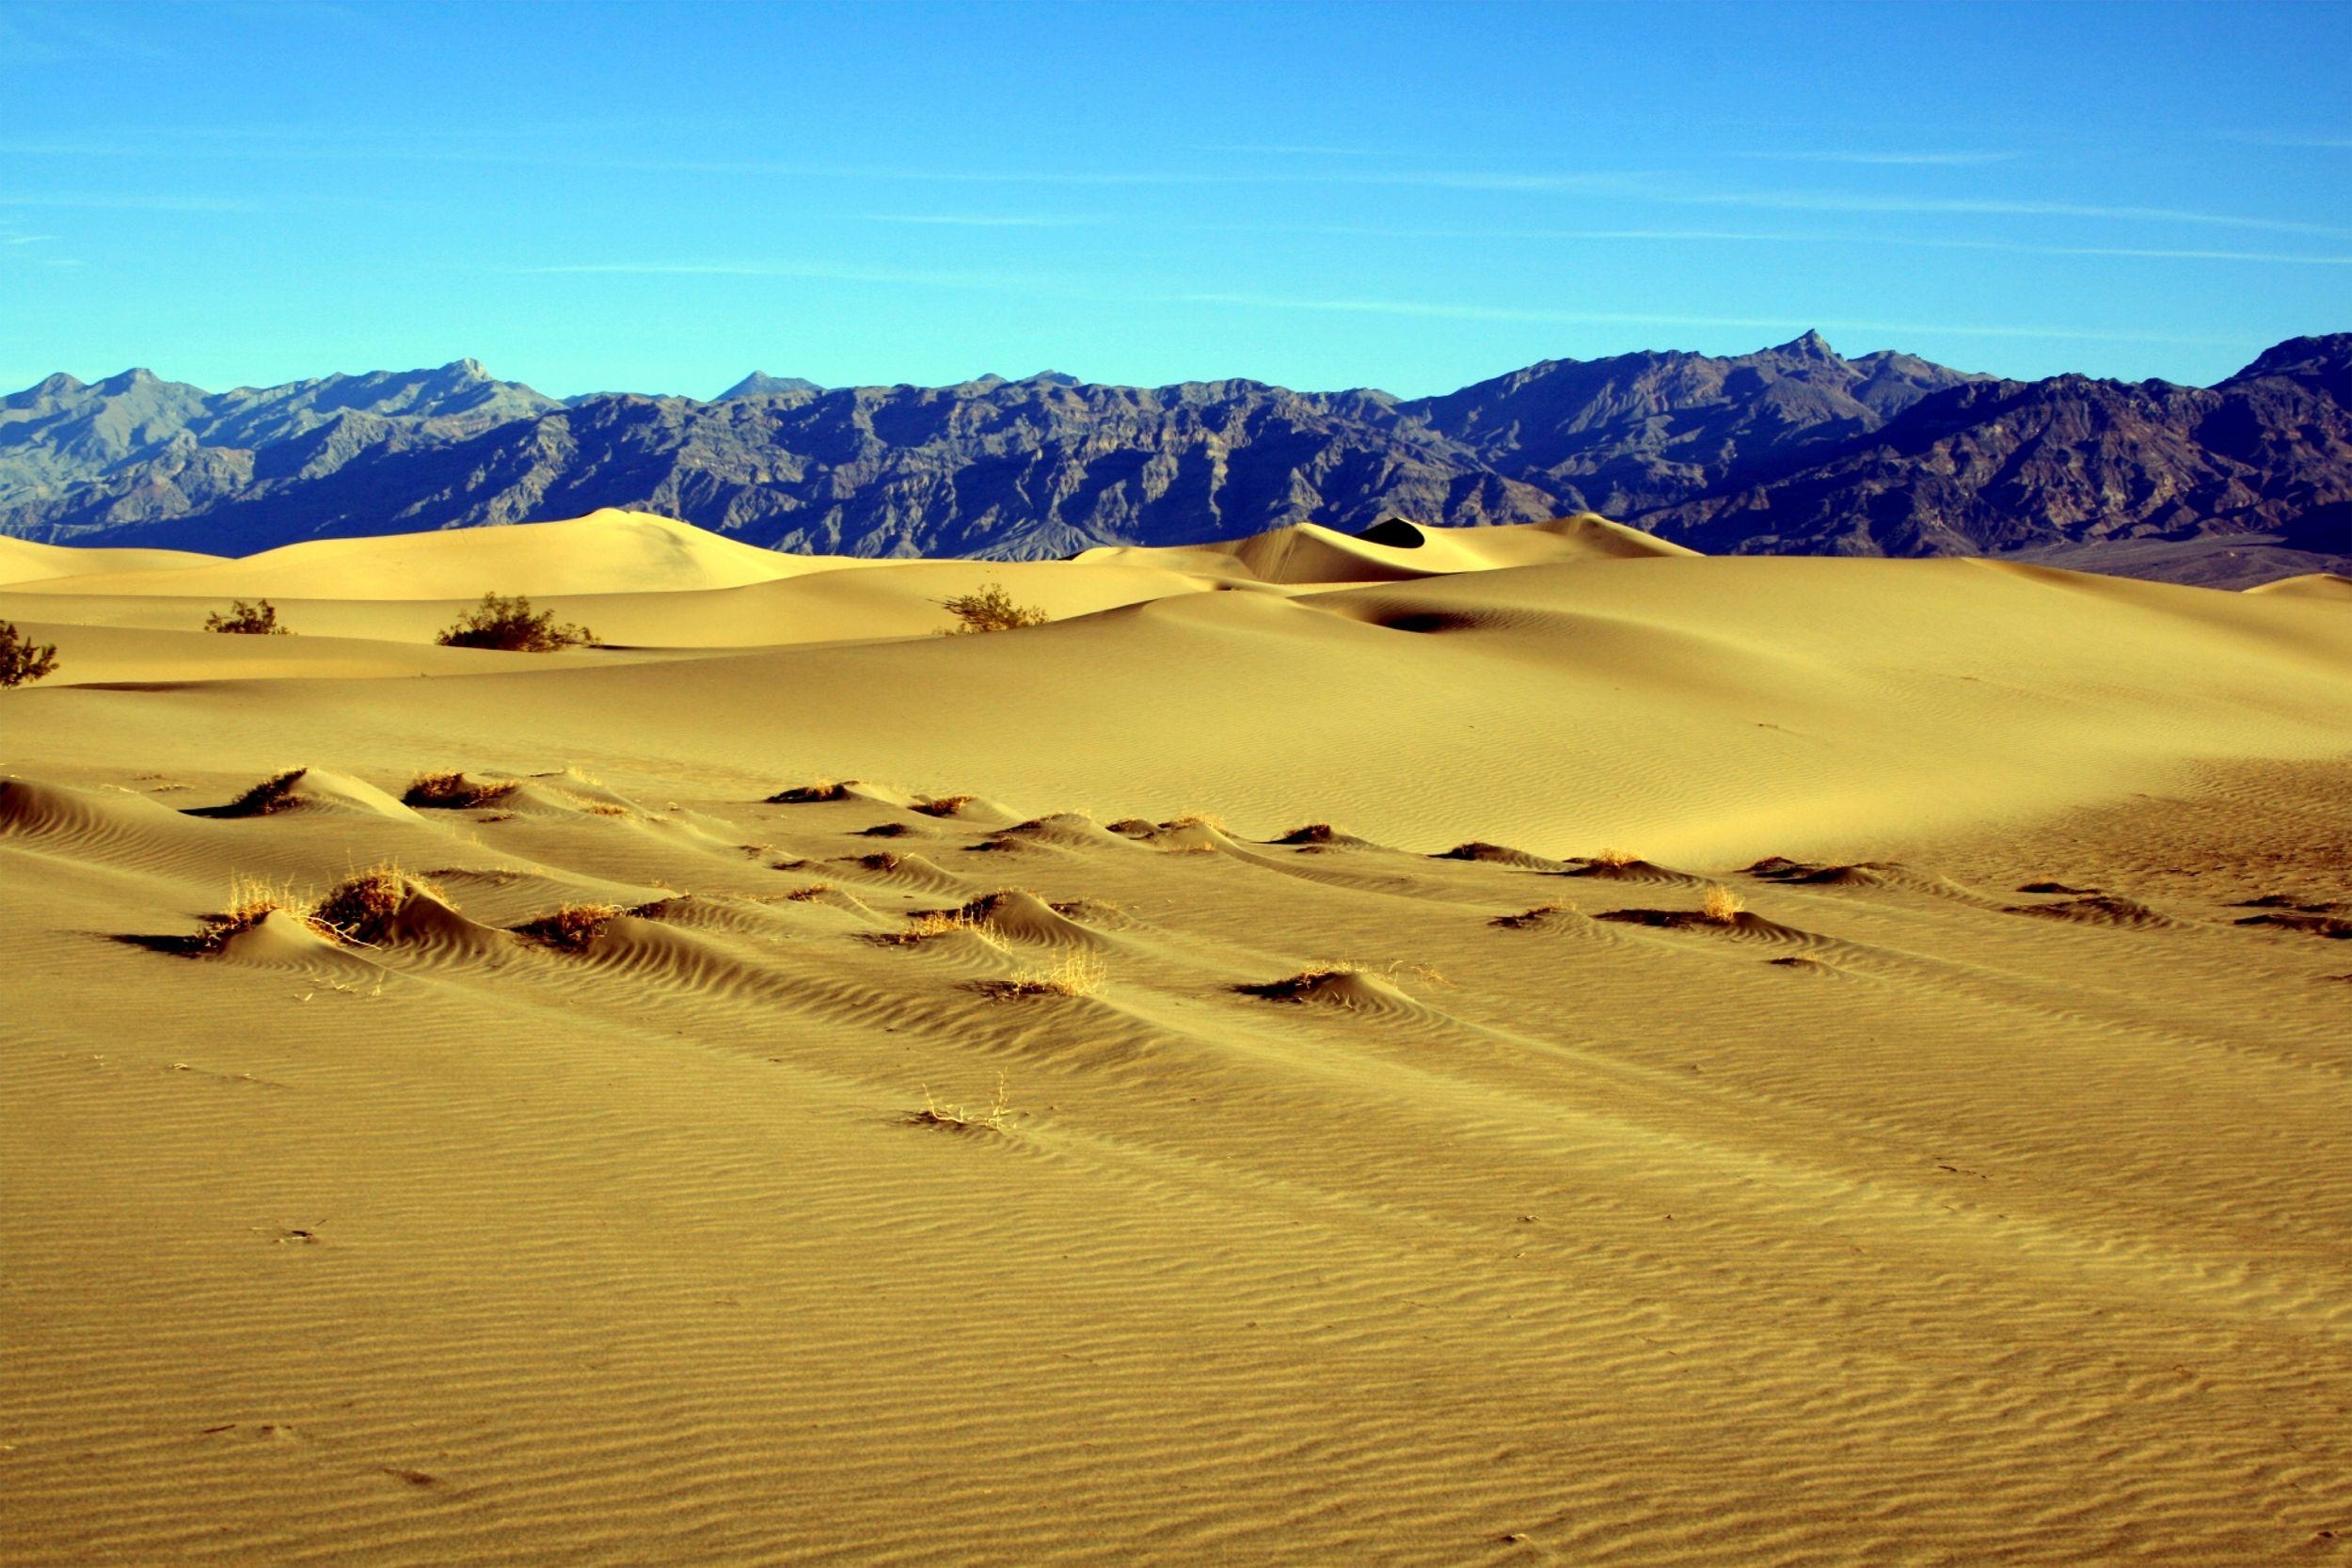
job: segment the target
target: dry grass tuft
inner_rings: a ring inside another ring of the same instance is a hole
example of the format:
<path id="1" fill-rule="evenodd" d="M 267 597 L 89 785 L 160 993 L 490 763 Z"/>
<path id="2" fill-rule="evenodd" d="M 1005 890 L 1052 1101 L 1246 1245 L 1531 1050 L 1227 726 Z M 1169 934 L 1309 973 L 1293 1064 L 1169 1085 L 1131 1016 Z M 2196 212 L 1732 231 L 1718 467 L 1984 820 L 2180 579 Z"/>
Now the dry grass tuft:
<path id="1" fill-rule="evenodd" d="M 226 817 L 243 817 L 267 816 L 298 804 L 293 796 L 293 788 L 307 773 L 308 768 L 296 768 L 273 776 L 252 786 L 230 803 L 217 809 L 215 815 Z"/>
<path id="2" fill-rule="evenodd" d="M 588 815 L 605 817 L 628 817 L 634 815 L 628 807 L 609 801 L 581 800 L 581 810 Z"/>
<path id="3" fill-rule="evenodd" d="M 928 941 L 957 934 L 973 936 L 993 947 L 1001 948 L 1002 942 L 983 920 L 960 908 L 953 911 L 927 911 L 910 915 L 908 926 L 893 931 L 866 933 L 863 939 L 877 945 L 893 946 L 914 946 Z"/>
<path id="4" fill-rule="evenodd" d="M 540 916 L 515 927 L 517 933 L 561 950 L 574 952 L 585 951 L 602 932 L 609 922 L 623 912 L 617 906 L 608 904 L 567 904 L 548 914 Z"/>
<path id="5" fill-rule="evenodd" d="M 782 895 L 790 901 L 812 901 L 823 898 L 836 891 L 834 883 L 819 881 L 788 891 Z"/>
<path id="6" fill-rule="evenodd" d="M 339 941 L 364 945 L 379 945 L 389 934 L 392 922 L 413 894 L 422 894 L 447 904 L 447 897 L 437 886 L 388 862 L 352 876 L 336 884 L 315 906 L 309 917 L 310 925 Z"/>
<path id="7" fill-rule="evenodd" d="M 1488 922 L 1490 926 L 1509 929 L 1522 929 L 1537 927 L 1549 922 L 1549 917 L 1565 913 L 1574 913 L 1574 905 L 1559 902 L 1547 902 L 1530 908 L 1518 913 L 1500 916 Z"/>
<path id="8" fill-rule="evenodd" d="M 1267 1000 L 1289 1002 L 1303 1002 L 1326 992 L 1335 983 L 1374 974 L 1364 966 L 1350 961 L 1342 961 L 1307 968 L 1277 981 L 1237 985 L 1232 988 L 1237 992 Z"/>
<path id="9" fill-rule="evenodd" d="M 1740 895 L 1721 884 L 1713 884 L 1708 888 L 1702 897 L 1700 913 L 1709 923 L 1727 926 L 1736 924 L 1745 906 Z"/>
<path id="10" fill-rule="evenodd" d="M 912 809 L 920 814 L 935 817 L 951 817 L 960 815 L 963 808 L 979 798 L 969 793 L 935 797 L 913 805 Z"/>
<path id="11" fill-rule="evenodd" d="M 414 808 L 466 809 L 488 805 L 513 794 L 519 786 L 517 781 L 474 781 L 462 771 L 418 773 L 402 797 L 403 803 Z"/>
<path id="12" fill-rule="evenodd" d="M 927 1085 L 923 1086 L 925 1105 L 906 1117 L 909 1125 L 930 1126 L 957 1132 L 983 1132 L 1008 1133 L 1011 1131 L 1009 1122 L 1009 1114 L 1006 1075 L 1000 1071 L 992 1103 L 985 1112 L 974 1113 L 958 1104 L 942 1104 L 934 1100 Z"/>
<path id="13" fill-rule="evenodd" d="M 1638 863 L 1641 857 L 1629 852 L 1611 847 L 1604 847 L 1589 859 L 1589 863 L 1614 868 L 1622 868 Z"/>
<path id="14" fill-rule="evenodd" d="M 1051 966 L 1027 968 L 1009 978 L 976 981 L 972 989 L 997 1000 L 1049 996 L 1069 998 L 1090 997 L 1100 994 L 1107 979 L 1107 970 L 1101 958 L 1079 949 L 1062 953 Z"/>
<path id="15" fill-rule="evenodd" d="M 292 879 L 270 880 L 242 873 L 232 873 L 227 905 L 221 911 L 202 917 L 201 944 L 212 948 L 257 926 L 268 914 L 281 911 L 315 929 L 316 898 L 307 891 L 297 891 Z"/>

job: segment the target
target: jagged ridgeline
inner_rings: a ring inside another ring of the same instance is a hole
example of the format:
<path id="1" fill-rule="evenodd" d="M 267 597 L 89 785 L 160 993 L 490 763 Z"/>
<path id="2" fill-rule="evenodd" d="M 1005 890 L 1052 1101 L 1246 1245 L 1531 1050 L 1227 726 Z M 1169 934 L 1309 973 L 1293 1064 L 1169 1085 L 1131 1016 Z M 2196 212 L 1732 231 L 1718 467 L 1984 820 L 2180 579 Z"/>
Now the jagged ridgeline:
<path id="1" fill-rule="evenodd" d="M 2004 551 L 2200 580 L 2337 567 L 2352 555 L 2352 335 L 2292 340 L 2211 389 L 2062 376 L 2032 384 L 1980 377 L 1892 352 L 1847 359 L 1813 335 L 1737 358 L 1664 352 L 1543 363 L 1439 397 L 1406 400 L 1375 389 L 1307 394 L 1244 379 L 1144 388 L 1089 384 L 1055 372 L 941 387 L 833 388 L 755 372 L 715 401 L 601 393 L 561 401 L 490 376 L 478 362 L 211 393 L 135 370 L 91 385 L 59 374 L 0 402 L 0 532 L 55 543 L 157 546 L 241 554 L 300 539 L 513 523 L 625 506 L 664 513 L 766 547 L 861 555 L 1060 556 L 1101 544 L 1170 545 L 1235 538 L 1303 519 L 1353 532 L 1393 514 L 1451 525 L 1521 522 L 1594 510 L 1711 553 L 1962 554 Z"/>

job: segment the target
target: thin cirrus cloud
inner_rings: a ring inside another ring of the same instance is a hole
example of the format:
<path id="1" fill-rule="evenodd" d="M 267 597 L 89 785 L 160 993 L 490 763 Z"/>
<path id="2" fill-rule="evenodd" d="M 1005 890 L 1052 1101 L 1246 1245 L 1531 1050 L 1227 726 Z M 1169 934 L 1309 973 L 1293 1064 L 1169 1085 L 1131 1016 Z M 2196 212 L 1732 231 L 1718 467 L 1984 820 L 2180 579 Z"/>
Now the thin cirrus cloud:
<path id="1" fill-rule="evenodd" d="M 1803 330 L 1808 328 L 1924 335 L 2222 345 L 2240 343 L 2239 338 L 2072 328 L 2019 324 L 1903 323 L 1870 320 L 1804 320 L 1789 318 L 1554 310 L 1373 298 L 1320 298 L 1239 293 L 1194 293 L 1168 296 L 1169 303 L 1456 320 L 1559 325 L 1614 325 Z"/>
<path id="2" fill-rule="evenodd" d="M 2013 151 L 1889 151 L 1843 150 L 1746 150 L 1734 152 L 1733 157 L 1755 160 L 1866 166 L 1970 166 L 2016 161 L 2023 154 Z"/>
<path id="3" fill-rule="evenodd" d="M 1914 323 L 1869 320 L 1804 320 L 1784 317 L 1568 310 L 1387 298 L 1319 297 L 1242 293 L 1178 292 L 1140 294 L 1130 292 L 1116 296 L 1126 304 L 1141 298 L 1170 305 L 1515 324 L 1629 325 L 1804 331 L 1808 328 L 1915 335 L 2238 346 L 2239 338 L 2074 328 L 2024 324 Z M 693 262 L 628 261 L 548 265 L 514 269 L 525 275 L 801 278 L 866 284 L 914 285 L 1047 294 L 1062 298 L 1109 299 L 1114 297 L 1070 278 L 975 272 L 926 272 L 821 263 L 747 261 Z"/>
<path id="4" fill-rule="evenodd" d="M 258 210 L 256 203 L 244 199 L 89 193 L 19 195 L 0 193 L 0 207 L 14 208 L 108 210 L 168 212 L 250 212 Z"/>
<path id="5" fill-rule="evenodd" d="M 1095 216 L 1062 216 L 967 214 L 870 214 L 862 215 L 862 221 L 895 225 L 1006 229 L 1055 229 L 1097 226 L 1111 220 Z"/>

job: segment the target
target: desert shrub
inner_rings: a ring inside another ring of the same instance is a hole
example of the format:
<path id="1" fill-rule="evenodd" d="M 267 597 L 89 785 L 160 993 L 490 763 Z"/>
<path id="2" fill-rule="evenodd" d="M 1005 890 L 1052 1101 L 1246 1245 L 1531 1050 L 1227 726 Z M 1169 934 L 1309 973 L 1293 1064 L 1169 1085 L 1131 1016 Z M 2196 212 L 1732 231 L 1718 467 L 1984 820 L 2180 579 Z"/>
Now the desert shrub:
<path id="1" fill-rule="evenodd" d="M 214 809 L 213 815 L 228 817 L 242 817 L 266 816 L 296 806 L 299 802 L 293 793 L 294 785 L 307 774 L 307 768 L 296 768 L 272 776 L 256 784 L 225 806 Z"/>
<path id="2" fill-rule="evenodd" d="M 788 787 L 766 798 L 766 803 L 787 803 L 790 804 L 827 803 L 849 799 L 851 782 L 825 780 L 804 785 Z"/>
<path id="3" fill-rule="evenodd" d="M 214 611 L 208 615 L 204 630 L 215 633 L 247 635 L 291 635 L 288 629 L 278 625 L 275 606 L 265 598 L 251 603 L 241 599 L 234 600 L 229 612 Z"/>
<path id="4" fill-rule="evenodd" d="M 412 807 L 453 809 L 468 809 L 492 803 L 515 792 L 518 785 L 515 781 L 473 781 L 462 771 L 417 773 L 402 798 L 403 803 Z"/>
<path id="5" fill-rule="evenodd" d="M 414 891 L 447 902 L 438 888 L 387 863 L 356 874 L 334 885 L 310 913 L 310 924 L 345 942 L 372 945 L 381 943 L 389 933 L 392 922 Z"/>
<path id="6" fill-rule="evenodd" d="M 24 636 L 13 623 L 0 620 L 0 689 L 8 689 L 40 679 L 53 673 L 56 666 L 55 644 L 37 644 Z"/>
<path id="7" fill-rule="evenodd" d="M 547 652 L 596 643 L 593 631 L 580 626 L 556 623 L 552 611 L 534 611 L 528 596 L 485 593 L 479 604 L 437 636 L 437 642 L 449 646 L 527 652 Z"/>
<path id="8" fill-rule="evenodd" d="M 529 921 L 515 928 L 523 935 L 562 950 L 577 952 L 585 950 L 601 933 L 608 923 L 622 912 L 616 906 L 606 904 L 568 904 L 548 914 Z"/>
<path id="9" fill-rule="evenodd" d="M 1038 996 L 1088 997 L 1099 994 L 1106 979 L 1106 968 L 1102 959 L 1091 953 L 1074 950 L 1064 953 L 1050 966 L 1025 969 L 1009 978 L 977 981 L 973 988 L 985 995 L 1000 1000 Z"/>
<path id="10" fill-rule="evenodd" d="M 1708 887 L 1703 895 L 1701 912 L 1704 918 L 1712 924 L 1734 925 L 1744 909 L 1743 900 L 1727 887 L 1717 884 Z"/>
<path id="11" fill-rule="evenodd" d="M 1045 624 L 1051 618 L 1040 608 L 1016 605 L 1001 583 L 991 582 L 969 594 L 952 596 L 939 602 L 959 623 L 946 630 L 946 635 L 1003 631 Z"/>
<path id="12" fill-rule="evenodd" d="M 927 1085 L 923 1085 L 925 1105 L 906 1118 L 911 1125 L 930 1126 L 959 1132 L 1008 1132 L 1009 1112 L 1006 1075 L 1000 1071 L 993 1102 L 986 1111 L 975 1112 L 957 1104 L 944 1104 L 935 1101 Z"/>
<path id="13" fill-rule="evenodd" d="M 274 882 L 240 872 L 232 875 L 227 905 L 222 911 L 203 917 L 202 944 L 213 947 L 258 925 L 268 914 L 281 911 L 305 925 L 312 922 L 315 904 L 311 895 L 296 890 L 290 879 Z"/>
<path id="14" fill-rule="evenodd" d="M 965 806 L 975 801 L 978 797 L 968 793 L 935 797 L 914 804 L 910 808 L 917 813 L 935 817 L 950 817 L 959 815 Z"/>

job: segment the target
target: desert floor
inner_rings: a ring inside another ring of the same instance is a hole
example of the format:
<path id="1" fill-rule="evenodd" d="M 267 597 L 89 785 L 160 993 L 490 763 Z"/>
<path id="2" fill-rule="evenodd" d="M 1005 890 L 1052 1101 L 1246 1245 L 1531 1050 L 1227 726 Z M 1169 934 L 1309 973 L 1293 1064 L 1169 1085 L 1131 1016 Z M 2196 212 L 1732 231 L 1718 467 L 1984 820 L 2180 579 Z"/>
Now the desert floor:
<path id="1" fill-rule="evenodd" d="M 58 674 L 0 697 L 0 1551 L 8 1564 L 865 1562 L 1985 1564 L 2352 1562 L 2352 584 L 2321 578 L 2243 594 L 1973 562 L 1691 558 L 1591 521 L 1364 542 L 1305 528 L 1232 546 L 1014 565 L 782 559 L 654 518 L 608 513 L 572 524 L 296 546 L 242 562 L 0 544 L 0 615 L 60 648 Z M 430 634 L 488 588 L 527 592 L 612 645 L 538 657 L 436 647 Z M 396 901 L 358 942 L 299 919 L 300 895 L 389 864 Z M 1058 617 L 1041 628 L 949 639 L 937 600 L 993 579 Z M 262 593 L 298 636 L 210 636 L 203 613 Z M 469 804 L 402 803 L 417 774 L 463 770 Z M 517 929 L 566 905 L 588 906 L 568 946 Z M 291 906 L 232 927 L 215 919 L 259 884 Z"/>

